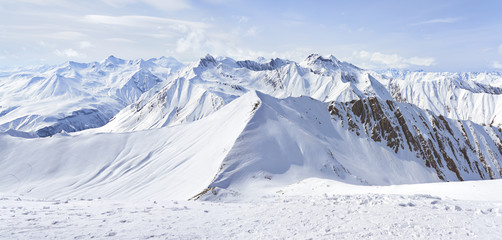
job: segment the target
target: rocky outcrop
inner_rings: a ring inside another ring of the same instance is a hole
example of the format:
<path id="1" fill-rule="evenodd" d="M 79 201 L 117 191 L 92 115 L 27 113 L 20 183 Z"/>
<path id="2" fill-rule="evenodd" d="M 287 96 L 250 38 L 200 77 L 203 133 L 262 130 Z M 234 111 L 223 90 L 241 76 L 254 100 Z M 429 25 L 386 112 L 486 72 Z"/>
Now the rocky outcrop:
<path id="1" fill-rule="evenodd" d="M 409 151 L 415 153 L 418 158 L 423 159 L 426 166 L 435 170 L 439 178 L 447 181 L 454 180 L 483 179 L 493 179 L 502 177 L 502 130 L 492 126 L 481 126 L 470 121 L 454 120 L 436 115 L 429 111 L 424 111 L 413 105 L 388 100 L 384 101 L 374 97 L 344 103 L 330 102 L 328 109 L 334 121 L 361 137 L 371 138 L 374 142 L 380 142 L 396 153 L 403 151 Z"/>

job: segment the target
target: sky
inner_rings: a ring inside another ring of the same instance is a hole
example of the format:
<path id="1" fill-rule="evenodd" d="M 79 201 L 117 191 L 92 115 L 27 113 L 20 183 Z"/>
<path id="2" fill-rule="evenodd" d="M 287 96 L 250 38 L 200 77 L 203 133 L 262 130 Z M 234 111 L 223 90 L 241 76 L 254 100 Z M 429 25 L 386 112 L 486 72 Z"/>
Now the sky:
<path id="1" fill-rule="evenodd" d="M 0 69 L 24 66 L 62 63 L 70 60 L 80 62 L 100 61 L 110 55 L 125 59 L 132 59 L 171 56 L 185 63 L 194 61 L 208 54 L 215 56 L 227 56 L 235 59 L 280 58 L 301 61 L 310 54 L 333 55 L 339 59 L 367 69 L 379 69 L 392 68 L 433 71 L 485 71 L 502 70 L 502 1 L 464 0 L 419 0 L 354 0 L 350 1 L 296 0 L 251 1 L 235 0 L 90 0 L 81 1 L 64 0 L 0 0 Z"/>

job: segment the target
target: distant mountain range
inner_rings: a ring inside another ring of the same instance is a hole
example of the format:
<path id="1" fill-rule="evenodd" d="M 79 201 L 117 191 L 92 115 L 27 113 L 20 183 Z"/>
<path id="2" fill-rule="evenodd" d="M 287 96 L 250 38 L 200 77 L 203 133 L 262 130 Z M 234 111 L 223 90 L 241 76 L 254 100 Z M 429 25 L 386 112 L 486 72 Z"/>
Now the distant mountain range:
<path id="1" fill-rule="evenodd" d="M 398 70 L 374 71 L 362 69 L 331 56 L 327 58 L 313 53 L 300 63 L 283 59 L 237 61 L 232 58 L 207 56 L 187 66 L 171 58 L 124 60 L 112 56 L 100 62 L 86 63 L 69 62 L 64 64 L 0 73 L 0 191 L 24 193 L 42 197 L 61 196 L 147 197 L 197 198 L 205 194 L 239 194 L 257 186 L 275 186 L 293 183 L 309 177 L 322 177 L 356 184 L 385 185 L 391 184 L 502 178 L 502 72 L 474 73 L 442 73 Z"/>

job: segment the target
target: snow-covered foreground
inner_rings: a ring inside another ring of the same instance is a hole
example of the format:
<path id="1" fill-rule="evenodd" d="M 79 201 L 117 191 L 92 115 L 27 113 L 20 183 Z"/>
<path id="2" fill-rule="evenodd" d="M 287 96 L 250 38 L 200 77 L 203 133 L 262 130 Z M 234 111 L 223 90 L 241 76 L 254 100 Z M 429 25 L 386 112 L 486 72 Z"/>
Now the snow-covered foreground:
<path id="1" fill-rule="evenodd" d="M 396 73 L 381 75 L 329 57 L 313 54 L 300 63 L 278 59 L 267 62 L 244 61 L 208 56 L 186 66 L 167 58 L 127 61 L 111 57 L 103 61 L 85 64 L 69 62 L 60 66 L 0 74 L 0 89 L 5 90 L 0 103 L 0 239 L 77 238 L 101 238 L 136 239 L 140 238 L 181 239 L 207 238 L 214 239 L 325 238 L 433 239 L 494 238 L 501 236 L 502 181 L 448 182 L 455 181 L 502 178 L 502 132 L 498 104 L 502 98 L 501 73 L 486 74 Z"/>
<path id="2" fill-rule="evenodd" d="M 35 239 L 46 238 L 69 239 L 107 238 L 128 239 L 281 239 L 285 238 L 306 239 L 359 239 L 363 238 L 380 239 L 473 239 L 498 239 L 502 234 L 502 205 L 501 180 L 392 186 L 379 187 L 350 185 L 331 180 L 319 179 L 307 179 L 302 182 L 278 189 L 266 189 L 251 196 L 229 196 L 218 201 L 179 201 L 156 199 L 137 201 L 122 201 L 99 199 L 77 199 L 50 201 L 38 200 L 3 194 L 0 199 L 0 239 Z"/>

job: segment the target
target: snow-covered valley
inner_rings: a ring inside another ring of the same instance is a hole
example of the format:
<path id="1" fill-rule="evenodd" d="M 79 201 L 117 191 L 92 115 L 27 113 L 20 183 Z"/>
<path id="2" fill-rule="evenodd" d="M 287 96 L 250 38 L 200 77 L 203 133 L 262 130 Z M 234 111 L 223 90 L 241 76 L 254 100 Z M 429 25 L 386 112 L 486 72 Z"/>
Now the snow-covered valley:
<path id="1" fill-rule="evenodd" d="M 362 69 L 332 57 L 311 54 L 301 63 L 277 58 L 269 61 L 239 61 L 229 58 L 207 56 L 193 63 L 184 65 L 172 58 L 122 60 L 112 56 L 100 62 L 86 63 L 70 63 L 0 73 L 0 226 L 0 238 L 94 238 L 116 237 L 123 239 L 262 238 L 361 238 L 394 239 L 411 238 L 490 239 L 501 234 L 502 179 L 502 107 L 502 77 L 500 73 L 466 73 L 378 72 Z"/>

